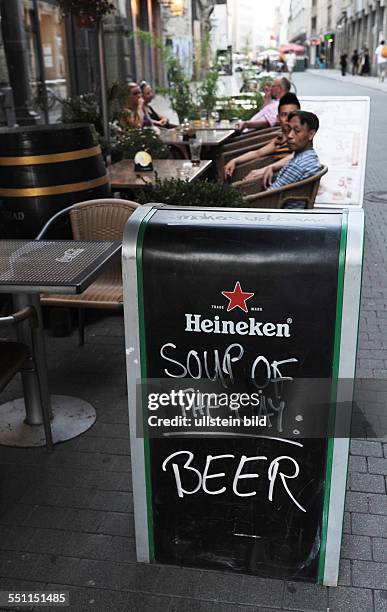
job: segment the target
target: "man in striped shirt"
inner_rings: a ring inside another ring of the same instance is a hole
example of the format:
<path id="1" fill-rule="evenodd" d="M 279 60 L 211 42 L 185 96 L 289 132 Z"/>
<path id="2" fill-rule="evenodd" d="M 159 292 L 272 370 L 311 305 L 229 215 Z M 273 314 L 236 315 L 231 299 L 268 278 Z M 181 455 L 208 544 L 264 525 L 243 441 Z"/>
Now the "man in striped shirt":
<path id="1" fill-rule="evenodd" d="M 288 118 L 289 126 L 289 131 L 287 135 L 287 139 L 290 150 L 294 152 L 293 158 L 280 171 L 275 181 L 271 184 L 271 178 L 267 181 L 269 190 L 275 189 L 293 183 L 306 179 L 318 173 L 321 167 L 319 159 L 313 147 L 313 139 L 319 127 L 319 121 L 317 116 L 310 112 L 299 110 L 290 113 Z"/>

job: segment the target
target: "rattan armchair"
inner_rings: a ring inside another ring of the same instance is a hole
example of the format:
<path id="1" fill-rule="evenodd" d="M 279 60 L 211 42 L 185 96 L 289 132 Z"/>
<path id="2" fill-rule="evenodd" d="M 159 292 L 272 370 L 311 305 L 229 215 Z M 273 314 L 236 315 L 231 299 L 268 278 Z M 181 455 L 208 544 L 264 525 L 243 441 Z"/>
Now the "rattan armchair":
<path id="1" fill-rule="evenodd" d="M 77 240 L 122 240 L 125 224 L 132 213 L 139 205 L 134 202 L 116 199 L 105 199 L 88 201 L 77 204 L 71 208 L 70 215 L 73 238 Z M 95 282 L 90 285 L 84 292 L 78 295 L 60 295 L 52 294 L 41 296 L 42 305 L 49 306 L 74 307 L 78 308 L 78 321 L 79 345 L 84 345 L 85 309 L 91 308 L 121 310 L 123 306 L 123 293 L 122 284 L 121 261 L 119 260 L 110 264 L 102 273 Z"/>
<path id="2" fill-rule="evenodd" d="M 289 184 L 283 187 L 266 191 L 260 191 L 260 182 L 256 181 L 241 181 L 232 184 L 232 188 L 239 189 L 242 193 L 244 202 L 244 206 L 254 208 L 305 208 L 303 209 L 313 208 L 317 194 L 321 178 L 327 173 L 328 168 L 324 165 L 317 174 L 298 182 Z"/>
<path id="3" fill-rule="evenodd" d="M 241 181 L 253 170 L 262 168 L 267 166 L 278 161 L 278 156 L 266 156 L 254 160 L 241 163 L 237 165 L 232 176 L 232 183 L 237 183 L 235 182 Z"/>
<path id="4" fill-rule="evenodd" d="M 273 136 L 281 130 L 280 125 L 274 125 L 276 126 L 265 128 L 259 129 L 255 129 L 250 131 L 237 134 L 232 137 L 232 142 L 242 141 L 249 137 L 258 135 L 262 136 L 264 135 Z"/>
<path id="5" fill-rule="evenodd" d="M 257 133 L 249 134 L 244 135 L 243 138 L 236 140 L 232 140 L 224 144 L 222 148 L 222 152 L 227 153 L 231 151 L 237 151 L 245 147 L 251 146 L 255 144 L 257 145 L 269 142 L 279 134 L 281 133 L 280 127 L 270 133 L 262 134 L 258 132 Z"/>
<path id="6" fill-rule="evenodd" d="M 224 177 L 224 168 L 227 163 L 233 159 L 242 155 L 248 152 L 255 151 L 267 145 L 274 139 L 272 137 L 268 140 L 261 141 L 259 142 L 253 141 L 237 149 L 227 150 L 222 149 L 221 155 L 219 156 L 218 163 L 218 173 L 219 177 Z"/>

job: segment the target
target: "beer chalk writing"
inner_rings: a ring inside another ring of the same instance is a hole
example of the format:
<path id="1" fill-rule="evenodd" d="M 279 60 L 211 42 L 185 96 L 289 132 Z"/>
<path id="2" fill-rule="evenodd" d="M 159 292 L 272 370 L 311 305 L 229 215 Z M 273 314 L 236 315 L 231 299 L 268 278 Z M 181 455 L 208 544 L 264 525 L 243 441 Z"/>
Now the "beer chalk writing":
<path id="1" fill-rule="evenodd" d="M 197 494 L 201 490 L 208 495 L 219 495 L 228 491 L 225 483 L 221 481 L 218 485 L 212 485 L 207 481 L 215 479 L 224 479 L 226 475 L 225 471 L 210 472 L 211 466 L 215 461 L 237 459 L 235 454 L 207 455 L 203 473 L 197 468 L 192 465 L 195 456 L 193 452 L 187 450 L 183 450 L 172 453 L 165 459 L 162 465 L 162 469 L 165 473 L 171 463 L 175 481 L 178 498 L 184 498 L 184 496 Z M 267 469 L 267 476 L 269 483 L 267 498 L 272 503 L 279 476 L 283 488 L 291 500 L 302 512 L 307 512 L 293 494 L 286 481 L 296 479 L 300 472 L 298 463 L 295 459 L 286 455 L 282 455 L 272 460 Z M 239 460 L 234 475 L 232 487 L 233 494 L 239 497 L 249 497 L 257 495 L 257 491 L 253 489 L 244 492 L 240 490 L 240 481 L 251 479 L 257 479 L 261 476 L 257 473 L 243 472 L 246 462 L 267 462 L 268 458 L 264 455 L 248 457 L 243 454 Z M 189 474 L 190 490 L 187 484 L 183 483 L 184 475 Z M 172 460 L 185 457 L 186 461 L 182 464 Z M 293 469 L 289 471 L 289 461 Z"/>

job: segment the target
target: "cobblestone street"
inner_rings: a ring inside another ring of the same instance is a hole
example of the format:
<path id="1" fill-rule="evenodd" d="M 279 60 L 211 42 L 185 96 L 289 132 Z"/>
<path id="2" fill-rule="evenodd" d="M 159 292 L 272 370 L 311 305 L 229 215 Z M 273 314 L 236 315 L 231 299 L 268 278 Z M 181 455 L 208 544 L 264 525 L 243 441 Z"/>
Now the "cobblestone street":
<path id="1" fill-rule="evenodd" d="M 21 449 L 0 447 L 0 590 L 69 590 L 71 612 L 86 610 L 144 612 L 270 612 L 278 611 L 337 612 L 387 612 L 387 439 L 352 440 L 351 447 L 339 586 L 335 588 L 225 573 L 136 563 L 127 416 L 123 319 L 118 315 L 93 314 L 88 315 L 85 346 L 78 349 L 76 331 L 68 338 L 47 338 L 50 387 L 53 393 L 77 396 L 91 403 L 97 409 L 97 421 L 91 429 L 76 439 L 57 445 L 51 456 L 43 449 Z M 387 379 L 387 222 L 386 119 L 387 87 L 368 87 L 364 77 L 359 84 L 353 80 L 309 71 L 295 76 L 298 95 L 351 95 L 372 97 L 365 193 L 366 238 L 357 376 L 363 379 Z M 376 385 L 369 398 L 375 404 L 381 430 L 387 432 L 387 414 L 382 394 L 378 396 Z M 21 395 L 20 379 L 15 379 L 2 396 L 3 402 Z"/>

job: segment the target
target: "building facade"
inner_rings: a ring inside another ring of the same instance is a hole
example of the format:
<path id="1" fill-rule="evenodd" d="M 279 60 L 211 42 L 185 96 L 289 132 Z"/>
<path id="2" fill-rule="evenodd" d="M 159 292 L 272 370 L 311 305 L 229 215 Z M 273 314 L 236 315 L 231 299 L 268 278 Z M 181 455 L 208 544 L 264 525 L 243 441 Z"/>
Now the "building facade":
<path id="1" fill-rule="evenodd" d="M 42 81 L 57 96 L 64 98 L 90 92 L 100 93 L 100 67 L 96 28 L 83 28 L 75 17 L 62 17 L 56 0 L 0 0 L 1 21 L 0 38 L 0 121 L 4 124 L 12 125 L 16 119 L 8 112 L 11 107 L 15 108 L 17 122 L 22 125 L 47 120 L 43 115 L 39 97 Z M 107 84 L 111 85 L 115 81 L 129 82 L 135 80 L 146 80 L 155 85 L 165 85 L 165 72 L 160 49 L 144 36 L 135 36 L 134 31 L 140 30 L 157 38 L 162 37 L 162 0 L 112 0 L 117 8 L 113 14 L 105 16 L 103 20 L 104 44 Z M 187 6 L 190 12 L 191 0 L 173 0 Z"/>
<path id="2" fill-rule="evenodd" d="M 291 42 L 299 44 L 304 44 L 306 40 L 307 36 L 310 4 L 309 0 L 290 0 L 288 19 L 288 42 Z"/>
<path id="3" fill-rule="evenodd" d="M 340 20 L 337 25 L 338 55 L 345 52 L 351 55 L 355 49 L 360 50 L 366 48 L 369 50 L 371 74 L 375 74 L 376 69 L 375 62 L 375 50 L 379 43 L 382 39 L 387 40 L 387 4 L 386 0 L 342 0 Z"/>
<path id="4" fill-rule="evenodd" d="M 289 41 L 305 43 L 308 49 L 309 65 L 313 67 L 324 66 L 328 68 L 338 67 L 341 53 L 347 53 L 350 58 L 355 49 L 359 51 L 367 47 L 369 53 L 371 74 L 375 72 L 374 52 L 381 39 L 387 39 L 387 15 L 386 0 L 290 0 L 288 35 Z"/>

